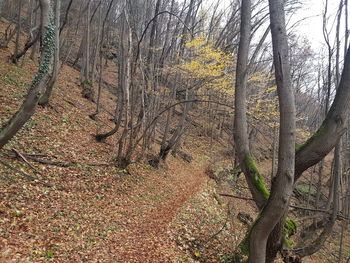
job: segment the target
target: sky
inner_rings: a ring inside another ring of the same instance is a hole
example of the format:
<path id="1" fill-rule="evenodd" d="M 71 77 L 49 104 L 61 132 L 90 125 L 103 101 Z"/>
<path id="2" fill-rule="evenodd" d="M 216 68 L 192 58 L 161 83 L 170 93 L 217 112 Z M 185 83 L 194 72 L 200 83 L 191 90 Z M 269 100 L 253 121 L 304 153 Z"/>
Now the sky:
<path id="1" fill-rule="evenodd" d="M 322 30 L 322 16 L 324 9 L 325 1 L 321 0 L 300 0 L 303 4 L 303 8 L 297 11 L 295 15 L 293 15 L 292 20 L 294 22 L 300 20 L 302 20 L 294 30 L 309 39 L 313 48 L 316 49 L 320 49 L 324 43 L 324 40 Z M 329 30 L 333 24 L 339 2 L 339 0 L 329 0 L 329 9 L 328 7 L 330 17 L 329 22 Z M 332 31 L 335 31 L 334 27 Z"/>
<path id="2" fill-rule="evenodd" d="M 324 40 L 322 30 L 322 16 L 324 9 L 325 4 L 325 0 L 299 0 L 302 4 L 302 8 L 298 10 L 295 14 L 293 14 L 289 21 L 289 25 L 294 25 L 297 21 L 301 21 L 293 28 L 295 33 L 305 36 L 310 41 L 312 48 L 316 51 L 320 50 L 324 44 Z M 328 0 L 329 9 L 329 15 L 334 17 L 336 13 L 338 5 L 340 0 Z M 224 8 L 228 5 L 231 0 L 221 0 L 221 7 Z M 215 1 L 210 0 L 206 0 L 207 7 Z M 330 19 L 330 25 L 335 19 Z"/>

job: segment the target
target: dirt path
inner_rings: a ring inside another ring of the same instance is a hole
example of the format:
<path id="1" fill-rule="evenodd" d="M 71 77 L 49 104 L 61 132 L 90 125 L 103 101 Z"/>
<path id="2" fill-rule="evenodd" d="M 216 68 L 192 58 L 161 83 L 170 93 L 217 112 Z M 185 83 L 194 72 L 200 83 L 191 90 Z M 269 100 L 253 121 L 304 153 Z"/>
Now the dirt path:
<path id="1" fill-rule="evenodd" d="M 168 224 L 176 217 L 177 210 L 198 192 L 206 181 L 203 164 L 207 159 L 201 160 L 206 152 L 207 146 L 192 139 L 190 153 L 194 155 L 195 160 L 189 164 L 177 158 L 169 157 L 167 169 L 154 170 L 143 163 L 133 164 L 135 170 L 129 174 L 115 167 L 91 166 L 87 163 L 104 163 L 113 158 L 117 137 L 110 138 L 106 143 L 98 143 L 92 136 L 102 124 L 106 132 L 113 125 L 106 111 L 99 115 L 101 123 L 91 120 L 88 115 L 95 111 L 95 105 L 81 98 L 81 92 L 76 83 L 80 73 L 65 66 L 57 84 L 58 90 L 53 95 L 50 108 L 39 108 L 29 123 L 8 147 L 24 152 L 42 154 L 52 160 L 76 162 L 80 165 L 69 167 L 52 166 L 33 163 L 38 173 L 21 160 L 5 159 L 9 164 L 57 187 L 49 188 L 26 180 L 0 164 L 0 262 L 70 263 L 145 262 L 159 263 L 177 262 L 178 254 L 176 247 L 170 240 L 167 233 Z M 13 94 L 20 96 L 24 91 L 21 86 L 2 83 L 6 89 L 0 90 L 0 96 L 5 107 L 0 107 L 0 114 L 5 121 L 17 109 L 20 99 L 14 99 Z M 0 73 L 10 73 L 26 85 L 30 84 L 35 66 L 32 62 L 26 62 L 22 70 L 27 74 L 19 73 L 18 69 L 7 63 L 0 63 Z M 104 91 L 102 98 L 107 110 L 111 112 L 115 109 L 115 101 L 110 93 Z M 1 50 L 0 56 L 1 61 L 7 61 L 9 51 Z"/>
<path id="2" fill-rule="evenodd" d="M 186 201 L 193 197 L 200 189 L 205 181 L 206 177 L 200 172 L 186 175 L 182 174 L 178 174 L 177 180 L 169 185 L 171 193 L 170 199 L 160 202 L 152 207 L 144 209 L 141 214 L 134 222 L 127 224 L 120 233 L 119 237 L 115 244 L 115 256 L 110 262 L 148 262 L 156 263 L 175 262 L 176 257 L 173 253 L 174 244 L 171 243 L 167 234 L 167 230 L 168 225 L 176 215 L 178 209 L 182 207 Z M 162 192 L 162 188 L 157 190 Z"/>
<path id="3" fill-rule="evenodd" d="M 0 235 L 0 262 L 27 262 L 92 263 L 148 263 L 157 263 L 178 262 L 178 258 L 184 256 L 170 239 L 168 233 L 168 224 L 177 216 L 177 211 L 205 185 L 207 178 L 204 174 L 202 168 L 186 165 L 181 160 L 172 160 L 176 164 L 162 171 L 153 170 L 144 176 L 136 175 L 129 175 L 127 182 L 128 186 L 120 190 L 121 180 L 110 175 L 102 176 L 78 177 L 81 181 L 75 184 L 71 182 L 65 191 L 54 191 L 50 192 L 39 186 L 27 185 L 23 194 L 17 196 L 16 205 L 20 212 L 14 213 L 12 209 L 8 208 L 13 201 L 5 201 L 0 207 L 0 213 L 3 217 L 3 231 L 7 230 Z M 2 195 L 12 196 L 16 193 L 21 193 L 16 184 L 3 190 Z"/>

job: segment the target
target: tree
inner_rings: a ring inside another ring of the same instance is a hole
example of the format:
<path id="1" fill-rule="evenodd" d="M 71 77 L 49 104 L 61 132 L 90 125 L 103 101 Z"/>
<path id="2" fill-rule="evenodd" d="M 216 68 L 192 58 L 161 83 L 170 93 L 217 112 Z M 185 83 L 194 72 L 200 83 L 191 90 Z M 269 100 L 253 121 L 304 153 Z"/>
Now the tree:
<path id="1" fill-rule="evenodd" d="M 50 100 L 52 91 L 58 77 L 60 69 L 60 18 L 61 4 L 61 0 L 56 0 L 55 11 L 55 48 L 54 57 L 53 70 L 52 74 L 49 78 L 45 91 L 41 97 L 39 101 L 39 105 L 44 106 L 48 105 Z"/>
<path id="2" fill-rule="evenodd" d="M 288 210 L 289 201 L 293 191 L 294 179 L 295 141 L 295 107 L 294 96 L 292 88 L 291 74 L 290 70 L 287 37 L 284 13 L 284 1 L 278 0 L 269 0 L 273 55 L 275 70 L 275 75 L 279 100 L 280 119 L 279 142 L 278 167 L 276 176 L 273 180 L 271 188 L 271 193 L 267 202 L 253 226 L 251 230 L 250 239 L 250 249 L 249 262 L 262 263 L 266 261 L 266 248 L 269 236 L 273 229 L 284 216 Z"/>
<path id="3" fill-rule="evenodd" d="M 45 88 L 45 82 L 47 74 L 51 66 L 53 53 L 55 48 L 55 28 L 52 13 L 51 4 L 50 0 L 40 0 L 42 23 L 42 48 L 39 68 L 33 80 L 26 96 L 20 108 L 14 115 L 0 130 L 0 148 L 2 148 L 23 126 L 31 117 L 34 114 L 36 106 Z"/>
<path id="4" fill-rule="evenodd" d="M 279 166 L 277 175 L 272 184 L 271 196 L 268 192 L 262 181 L 259 173 L 251 157 L 247 137 L 245 115 L 245 96 L 244 85 L 246 85 L 244 73 L 246 69 L 245 57 L 248 52 L 247 47 L 249 27 L 249 1 L 242 1 L 241 35 L 237 61 L 236 82 L 236 89 L 235 138 L 236 146 L 241 167 L 245 174 L 254 199 L 258 207 L 264 207 L 250 234 L 250 262 L 271 262 L 276 255 L 276 250 L 270 246 L 281 249 L 283 234 L 283 228 L 290 196 L 295 182 L 305 170 L 321 160 L 333 149 L 346 129 L 346 125 L 350 106 L 349 100 L 350 94 L 349 84 L 350 66 L 349 51 L 345 60 L 343 72 L 334 101 L 323 123 L 316 133 L 303 144 L 294 149 L 294 110 L 291 87 L 290 72 L 288 63 L 287 42 L 284 21 L 283 1 L 269 1 L 272 29 L 276 82 L 279 90 L 280 110 L 280 137 Z M 266 255 L 266 247 L 268 241 L 269 252 L 273 251 L 272 255 Z M 295 153 L 295 168 L 290 165 L 294 163 L 294 151 Z M 269 196 L 269 202 L 265 202 Z"/>

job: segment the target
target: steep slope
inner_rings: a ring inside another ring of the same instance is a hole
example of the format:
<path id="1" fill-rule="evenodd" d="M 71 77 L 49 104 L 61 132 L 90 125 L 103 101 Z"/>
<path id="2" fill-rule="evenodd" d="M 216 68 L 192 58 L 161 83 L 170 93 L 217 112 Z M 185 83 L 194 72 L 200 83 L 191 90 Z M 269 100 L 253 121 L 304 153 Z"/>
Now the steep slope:
<path id="1" fill-rule="evenodd" d="M 119 170 L 111 160 L 114 156 L 115 138 L 108 139 L 107 143 L 97 143 L 93 136 L 102 123 L 106 126 L 113 126 L 109 112 L 113 111 L 115 97 L 104 89 L 103 98 L 105 109 L 97 122 L 88 117 L 95 109 L 95 104 L 81 98 L 81 91 L 78 82 L 79 73 L 68 66 L 64 66 L 55 89 L 50 107 L 44 108 L 38 107 L 33 117 L 1 153 L 0 178 L 0 262 L 176 262 L 177 254 L 182 253 L 168 237 L 168 225 L 185 202 L 190 199 L 204 186 L 207 179 L 204 175 L 205 165 L 207 161 L 205 157 L 206 147 L 194 138 L 193 143 L 188 143 L 186 147 L 192 147 L 194 160 L 191 164 L 171 156 L 166 167 L 156 170 L 143 163 L 133 164 L 126 170 Z M 26 58 L 17 66 L 6 62 L 13 44 L 8 49 L 0 51 L 0 115 L 2 124 L 14 113 L 19 105 L 36 68 L 36 63 Z"/>

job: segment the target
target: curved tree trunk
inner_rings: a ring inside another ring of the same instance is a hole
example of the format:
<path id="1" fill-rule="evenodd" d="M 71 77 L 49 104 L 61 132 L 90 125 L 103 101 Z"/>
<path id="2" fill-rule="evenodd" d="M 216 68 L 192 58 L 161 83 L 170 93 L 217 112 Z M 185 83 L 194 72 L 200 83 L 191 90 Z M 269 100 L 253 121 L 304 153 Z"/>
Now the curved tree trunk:
<path id="1" fill-rule="evenodd" d="M 241 21 L 240 38 L 237 59 L 235 91 L 235 98 L 234 135 L 234 139 L 240 166 L 246 178 L 249 187 L 255 201 L 260 210 L 265 204 L 269 194 L 262 181 L 261 176 L 255 165 L 250 152 L 248 134 L 246 113 L 247 115 L 246 96 L 247 74 L 248 57 L 251 31 L 251 0 L 242 0 L 241 15 Z"/>
<path id="2" fill-rule="evenodd" d="M 54 53 L 55 41 L 55 34 L 54 27 L 52 19 L 52 12 L 51 7 L 50 0 L 40 0 L 42 19 L 42 50 L 39 68 L 34 78 L 23 103 L 20 108 L 15 114 L 0 130 L 0 148 L 2 148 L 9 140 L 15 136 L 15 135 L 31 117 L 34 114 L 36 106 L 41 95 L 44 89 L 45 82 L 46 76 L 48 71 L 51 66 L 53 53 Z"/>
<path id="3" fill-rule="evenodd" d="M 271 193 L 269 199 L 252 228 L 250 238 L 250 248 L 249 263 L 266 263 L 266 248 L 269 236 L 275 227 L 285 215 L 288 210 L 289 201 L 293 191 L 294 179 L 295 143 L 295 105 L 291 77 L 289 60 L 287 36 L 285 24 L 284 9 L 284 0 L 269 0 L 270 17 L 273 49 L 273 54 L 275 69 L 275 75 L 279 100 L 280 121 L 279 140 L 279 145 L 278 168 L 276 176 L 272 184 Z"/>
<path id="4" fill-rule="evenodd" d="M 336 145 L 346 130 L 350 112 L 350 46 L 349 48 L 344 63 L 344 67 L 339 85 L 332 105 L 324 121 L 316 133 L 303 144 L 297 148 L 296 155 L 295 166 L 296 180 L 299 179 L 303 172 L 310 167 L 314 165 L 324 158 Z"/>
<path id="5" fill-rule="evenodd" d="M 40 36 L 40 32 L 37 32 L 36 35 L 27 41 L 22 51 L 18 51 L 15 55 L 14 53 L 12 57 L 11 55 L 11 59 L 14 64 L 17 64 L 18 60 L 25 55 L 30 48 L 38 41 L 39 41 Z"/>

